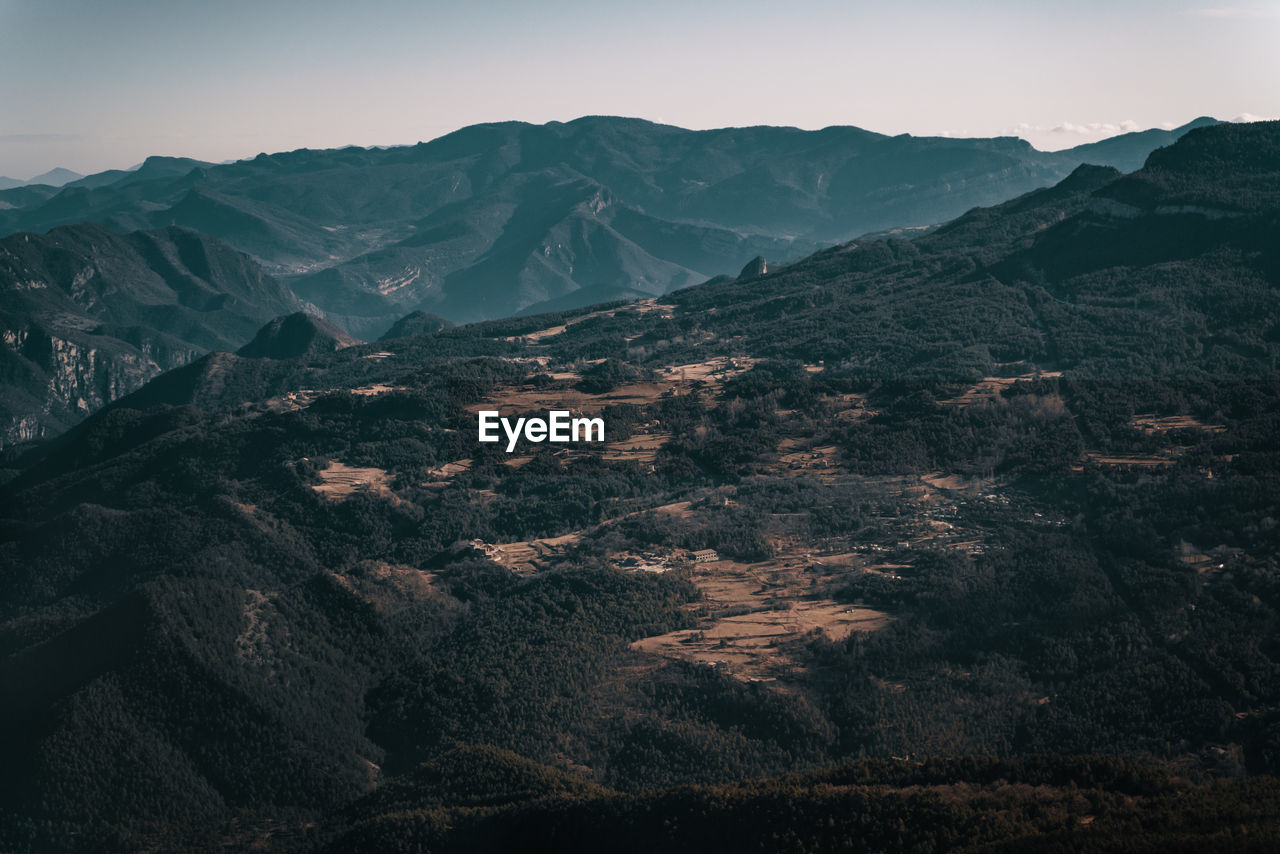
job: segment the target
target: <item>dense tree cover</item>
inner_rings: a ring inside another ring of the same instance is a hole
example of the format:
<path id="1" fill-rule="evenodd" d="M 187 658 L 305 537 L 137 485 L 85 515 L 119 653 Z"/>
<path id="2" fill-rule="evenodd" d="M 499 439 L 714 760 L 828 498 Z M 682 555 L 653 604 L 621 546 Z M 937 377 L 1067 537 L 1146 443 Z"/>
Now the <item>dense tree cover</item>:
<path id="1" fill-rule="evenodd" d="M 618 359 L 612 358 L 607 358 L 599 363 L 585 368 L 581 373 L 581 379 L 577 385 L 579 389 L 591 394 L 598 394 L 611 391 L 621 383 L 637 379 L 639 372 L 632 366 Z"/>
<path id="2" fill-rule="evenodd" d="M 922 763 L 861 763 L 807 776 L 792 776 L 733 786 L 693 787 L 628 796 L 604 790 L 572 790 L 564 779 L 492 750 L 480 749 L 450 756 L 415 773 L 416 803 L 399 787 L 395 799 L 371 798 L 351 810 L 350 829 L 328 844 L 327 851 L 655 851 L 759 850 L 794 852 L 843 850 L 894 851 L 1128 851 L 1272 850 L 1280 839 L 1280 830 L 1273 807 L 1280 793 L 1273 779 L 1196 787 L 1151 770 L 1102 757 L 1016 763 L 981 760 Z M 490 797 L 469 789 L 456 795 L 455 770 L 489 788 Z"/>
<path id="3" fill-rule="evenodd" d="M 626 641 L 683 626 L 685 621 L 674 607 L 696 595 L 693 586 L 663 576 L 630 578 L 607 572 L 554 573 L 524 584 L 512 584 L 473 599 L 469 614 L 449 633 L 424 650 L 421 663 L 398 674 L 369 698 L 374 715 L 371 735 L 394 752 L 397 763 L 410 763 L 445 748 L 476 743 L 496 744 L 547 758 L 564 749 L 563 738 L 584 737 L 591 727 L 592 704 L 587 702 L 595 685 L 606 676 L 608 665 L 623 653 Z M 475 571 L 464 565 L 451 570 L 450 575 Z"/>

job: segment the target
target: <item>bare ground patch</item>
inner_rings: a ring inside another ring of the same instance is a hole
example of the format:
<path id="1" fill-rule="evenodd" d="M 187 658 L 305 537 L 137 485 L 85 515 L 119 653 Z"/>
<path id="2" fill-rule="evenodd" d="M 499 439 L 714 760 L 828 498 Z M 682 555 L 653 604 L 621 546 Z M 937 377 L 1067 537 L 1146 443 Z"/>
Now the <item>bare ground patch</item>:
<path id="1" fill-rule="evenodd" d="M 652 512 L 684 518 L 691 518 L 694 514 L 691 501 L 680 501 L 662 505 L 652 508 Z"/>
<path id="2" fill-rule="evenodd" d="M 598 413 L 608 405 L 627 405 L 642 406 L 654 404 L 667 395 L 688 393 L 695 385 L 713 394 L 725 379 L 747 370 L 758 361 L 754 359 L 718 357 L 706 361 L 660 368 L 651 381 L 622 384 L 607 392 L 594 394 L 570 387 L 544 388 L 528 385 L 500 387 L 485 399 L 467 406 L 467 411 L 496 410 L 505 416 L 532 411 L 565 410 L 577 415 Z M 572 382 L 579 378 L 578 372 L 561 371 L 549 374 L 556 382 Z"/>
<path id="3" fill-rule="evenodd" d="M 322 482 L 311 487 L 329 499 L 341 500 L 355 493 L 369 493 L 395 500 L 399 500 L 390 488 L 391 476 L 384 470 L 373 467 L 352 467 L 337 461 L 330 461 L 327 467 L 318 473 Z"/>
<path id="4" fill-rule="evenodd" d="M 473 460 L 468 458 L 443 464 L 427 471 L 427 475 L 434 480 L 441 481 L 446 481 L 451 479 L 462 473 L 470 470 L 473 464 Z"/>
<path id="5" fill-rule="evenodd" d="M 558 388 L 544 389 L 527 387 L 502 389 L 485 400 L 468 406 L 467 411 L 497 410 L 504 416 L 510 416 L 521 412 L 559 410 L 567 410 L 574 414 L 595 414 L 606 406 L 623 404 L 644 405 L 658 401 L 669 387 L 659 383 L 636 383 L 620 386 L 605 394 L 591 394 L 572 388 Z"/>
<path id="6" fill-rule="evenodd" d="M 633 648 L 648 653 L 721 667 L 735 677 L 747 681 L 774 681 L 788 676 L 795 665 L 786 644 L 817 631 L 832 640 L 843 640 L 856 631 L 871 632 L 884 627 L 891 619 L 887 614 L 873 609 L 839 603 L 829 600 L 789 602 L 785 607 L 727 616 L 699 629 L 683 630 L 640 640 L 633 644 Z"/>
<path id="7" fill-rule="evenodd" d="M 392 392 L 403 391 L 408 389 L 403 386 L 392 386 L 384 384 L 374 384 L 350 389 L 351 393 L 361 396 L 375 396 Z"/>
<path id="8" fill-rule="evenodd" d="M 653 463 L 656 459 L 658 451 L 672 436 L 668 433 L 651 433 L 638 435 L 616 442 L 608 443 L 602 456 L 605 461 L 620 462 Z"/>
<path id="9" fill-rule="evenodd" d="M 286 393 L 263 401 L 261 405 L 271 412 L 277 413 L 300 410 L 309 407 L 323 394 L 319 391 L 310 389 L 303 389 Z"/>
<path id="10" fill-rule="evenodd" d="M 732 676 L 747 681 L 784 681 L 792 677 L 796 662 L 790 645 L 816 631 L 833 640 L 842 640 L 856 631 L 876 631 L 893 619 L 883 612 L 821 598 L 808 598 L 819 575 L 811 570 L 813 562 L 807 555 L 791 554 L 758 563 L 742 563 L 729 560 L 698 564 L 690 577 L 703 593 L 707 618 L 702 626 L 638 640 L 632 646 L 639 651 L 721 667 Z"/>
<path id="11" fill-rule="evenodd" d="M 536 343 L 563 333 L 569 327 L 590 319 L 601 317 L 614 317 L 620 314 L 640 315 L 655 311 L 666 317 L 673 316 L 674 306 L 660 303 L 655 299 L 641 301 L 617 308 L 598 311 L 568 319 L 565 323 L 556 325 L 532 332 L 514 336 L 506 336 L 500 339 L 513 342 Z"/>
<path id="12" fill-rule="evenodd" d="M 990 489 L 996 482 L 995 478 L 985 477 L 967 476 L 955 473 L 932 472 L 921 476 L 921 481 L 933 489 L 948 492 L 962 491 L 973 492 L 985 489 Z"/>
<path id="13" fill-rule="evenodd" d="M 471 542 L 472 547 L 484 553 L 489 560 L 502 566 L 519 575 L 532 575 L 547 564 L 563 556 L 566 550 L 581 539 L 582 531 L 575 531 L 563 536 L 505 543 L 487 543 L 478 539 Z"/>
<path id="14" fill-rule="evenodd" d="M 692 363 L 663 367 L 658 370 L 658 376 L 662 382 L 683 387 L 695 382 L 701 383 L 713 390 L 718 389 L 723 381 L 748 370 L 761 360 L 749 357 L 729 357 L 725 356 Z"/>
<path id="15" fill-rule="evenodd" d="M 832 482 L 839 476 L 847 475 L 849 471 L 841 464 L 839 448 L 833 444 L 808 448 L 804 442 L 784 439 L 779 445 L 779 451 L 785 451 L 769 469 L 775 473 L 795 475 L 801 474 L 815 476 L 826 482 Z"/>
<path id="16" fill-rule="evenodd" d="M 341 389 L 298 389 L 263 401 L 258 405 L 276 413 L 301 410 L 310 406 L 323 396 L 341 391 Z M 371 384 L 371 385 L 347 389 L 351 394 L 366 397 L 407 390 L 405 386 L 394 386 L 383 384 Z"/>
<path id="17" fill-rule="evenodd" d="M 947 400 L 939 400 L 938 404 L 954 406 L 962 408 L 973 405 L 988 404 L 1002 399 L 1003 392 L 1018 382 L 1040 379 L 1050 379 L 1062 377 L 1062 371 L 1042 371 L 1037 369 L 1028 371 L 1018 376 L 1002 377 L 985 377 L 958 397 Z"/>
<path id="18" fill-rule="evenodd" d="M 1144 468 L 1159 468 L 1172 465 L 1175 461 L 1171 455 L 1109 455 L 1098 453 L 1086 453 L 1085 458 L 1086 462 L 1115 467 Z"/>
<path id="19" fill-rule="evenodd" d="M 1171 416 L 1137 415 L 1128 422 L 1133 426 L 1145 432 L 1153 434 L 1162 433 L 1174 430 L 1196 430 L 1211 433 L 1223 433 L 1226 429 L 1225 425 L 1215 424 L 1206 424 L 1193 416 L 1187 415 Z"/>

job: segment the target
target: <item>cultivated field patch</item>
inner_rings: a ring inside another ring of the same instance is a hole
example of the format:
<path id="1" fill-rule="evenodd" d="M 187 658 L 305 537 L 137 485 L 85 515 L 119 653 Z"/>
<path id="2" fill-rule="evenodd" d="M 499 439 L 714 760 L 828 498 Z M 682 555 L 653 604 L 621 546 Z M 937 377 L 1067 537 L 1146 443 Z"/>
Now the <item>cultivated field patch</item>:
<path id="1" fill-rule="evenodd" d="M 810 598 L 821 575 L 813 570 L 817 563 L 807 555 L 791 552 L 768 561 L 749 563 L 725 560 L 696 564 L 690 577 L 703 593 L 706 618 L 701 626 L 638 640 L 632 647 L 643 652 L 715 666 L 743 681 L 789 681 L 795 674 L 797 660 L 792 645 L 815 631 L 832 640 L 843 640 L 856 631 L 876 631 L 893 619 L 884 612 L 823 598 Z M 836 571 L 854 571 L 848 564 L 841 564 Z M 820 566 L 826 574 L 836 567 Z"/>
<path id="2" fill-rule="evenodd" d="M 580 530 L 562 536 L 506 543 L 488 543 L 478 539 L 471 541 L 471 546 L 485 555 L 489 560 L 506 568 L 518 575 L 526 576 L 531 575 L 562 557 L 567 549 L 578 542 L 583 534 Z"/>
<path id="3" fill-rule="evenodd" d="M 1129 422 L 1132 426 L 1151 434 L 1156 434 L 1176 430 L 1196 430 L 1211 433 L 1222 433 L 1226 429 L 1224 425 L 1216 424 L 1206 424 L 1193 416 L 1185 415 L 1160 417 L 1152 415 L 1136 415 Z"/>
<path id="4" fill-rule="evenodd" d="M 318 473 L 322 482 L 311 487 L 329 499 L 341 500 L 355 493 L 369 493 L 398 500 L 390 488 L 391 477 L 386 470 L 372 467 L 352 467 L 337 461 L 330 461 L 327 467 Z"/>
<path id="5" fill-rule="evenodd" d="M 1051 371 L 1031 370 L 1017 376 L 1003 377 L 986 377 L 955 398 L 937 401 L 941 404 L 962 408 L 974 405 L 988 404 L 1000 400 L 1004 392 L 1016 383 L 1038 379 L 1053 379 L 1062 377 L 1062 371 Z"/>
<path id="6" fill-rule="evenodd" d="M 608 443 L 602 456 L 605 461 L 612 462 L 622 462 L 653 463 L 656 459 L 659 449 L 672 437 L 670 433 L 652 433 L 650 434 L 639 434 L 617 442 Z"/>

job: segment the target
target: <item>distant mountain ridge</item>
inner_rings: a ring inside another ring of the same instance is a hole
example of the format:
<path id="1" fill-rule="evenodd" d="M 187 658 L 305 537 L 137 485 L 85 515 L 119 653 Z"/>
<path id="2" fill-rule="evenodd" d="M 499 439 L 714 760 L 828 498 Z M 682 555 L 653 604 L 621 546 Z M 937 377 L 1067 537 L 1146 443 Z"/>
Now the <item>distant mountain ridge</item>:
<path id="1" fill-rule="evenodd" d="M 1170 146 L 1191 130 L 1221 123 L 1212 117 L 1202 116 L 1174 129 L 1154 128 L 1115 136 L 1092 143 L 1084 144 L 1068 149 L 1087 163 L 1112 166 L 1123 172 L 1135 171 L 1143 166 L 1149 153 L 1159 148 Z"/>
<path id="2" fill-rule="evenodd" d="M 0 175 L 0 191 L 28 185 L 43 185 L 57 188 L 85 177 L 79 173 L 62 167 L 58 167 L 24 181 Z"/>
<path id="3" fill-rule="evenodd" d="M 1060 180 L 1085 161 L 1131 170 L 1154 149 L 1213 119 L 1201 119 L 1171 131 L 1145 131 L 1059 152 L 1041 152 L 1017 138 L 963 139 L 888 136 L 847 126 L 807 132 L 793 128 L 757 127 L 694 131 L 628 118 L 587 117 L 566 123 L 476 125 L 416 146 L 381 149 L 297 150 L 222 165 L 152 157 L 136 172 L 86 177 L 55 193 L 0 191 L 0 233 L 94 220 L 122 230 L 178 225 L 210 234 L 254 256 L 352 333 L 372 338 L 409 311 L 428 310 L 458 323 L 636 295 L 652 296 L 736 270 L 756 255 L 783 262 L 866 232 L 944 222 L 975 206 L 990 205 Z"/>

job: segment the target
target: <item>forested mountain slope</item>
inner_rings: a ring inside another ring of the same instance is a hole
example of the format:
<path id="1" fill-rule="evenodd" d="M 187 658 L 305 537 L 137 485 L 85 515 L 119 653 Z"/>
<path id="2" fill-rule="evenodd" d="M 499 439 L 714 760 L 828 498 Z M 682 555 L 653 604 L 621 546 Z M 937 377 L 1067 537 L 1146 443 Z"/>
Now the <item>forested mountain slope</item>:
<path id="1" fill-rule="evenodd" d="M 0 366 L 0 446 L 53 435 L 166 370 L 180 366 L 206 351 L 239 348 L 266 320 L 304 305 L 284 286 L 265 274 L 252 259 L 211 238 L 175 227 L 121 235 L 96 224 L 57 228 L 45 235 L 19 234 L 0 240 Z"/>

